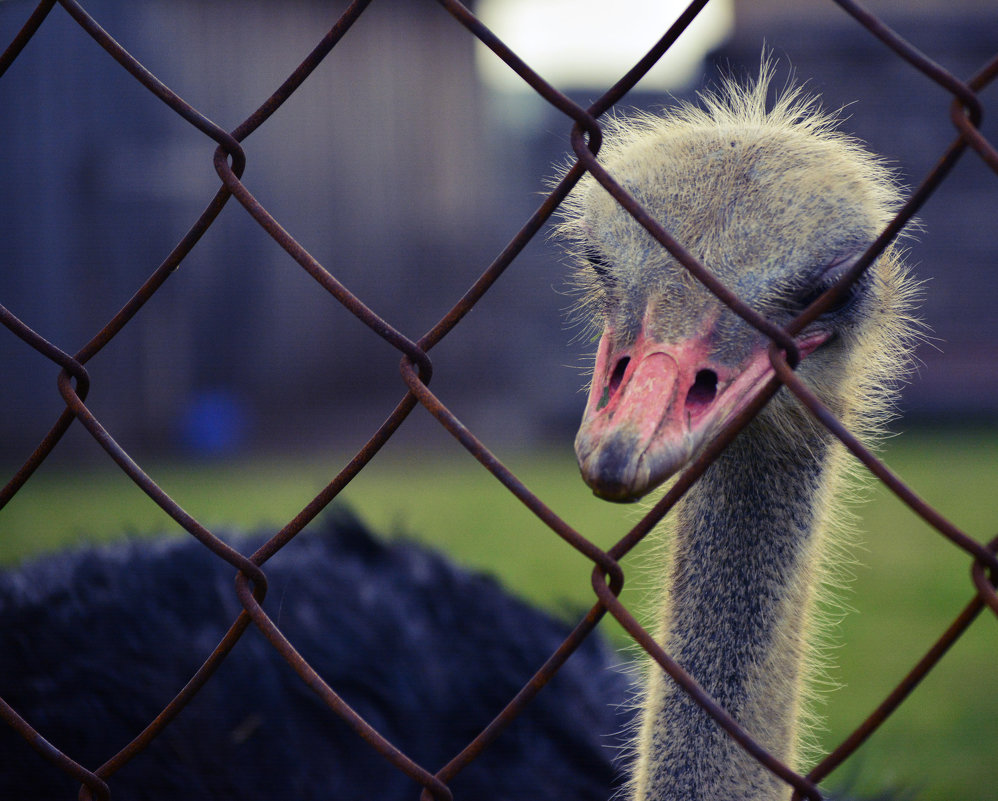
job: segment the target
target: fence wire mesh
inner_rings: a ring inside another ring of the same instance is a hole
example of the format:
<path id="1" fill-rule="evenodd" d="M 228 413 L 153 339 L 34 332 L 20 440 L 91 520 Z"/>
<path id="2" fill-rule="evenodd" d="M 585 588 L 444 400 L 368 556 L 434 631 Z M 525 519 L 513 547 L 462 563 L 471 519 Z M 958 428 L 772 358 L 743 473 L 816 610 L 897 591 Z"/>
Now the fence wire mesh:
<path id="1" fill-rule="evenodd" d="M 608 613 L 658 664 L 746 749 L 794 788 L 794 798 L 821 799 L 817 784 L 843 763 L 897 708 L 985 609 L 998 616 L 998 538 L 982 543 L 947 520 L 862 445 L 794 374 L 797 352 L 792 336 L 823 310 L 815 305 L 783 331 L 717 283 L 709 271 L 642 210 L 599 163 L 600 118 L 623 98 L 679 38 L 710 0 L 694 1 L 628 73 L 587 108 L 580 106 L 541 77 L 467 8 L 454 0 L 427 2 L 418 13 L 448 15 L 513 70 L 541 98 L 564 115 L 576 161 L 495 260 L 432 328 L 415 340 L 378 315 L 296 240 L 241 180 L 248 161 L 241 144 L 281 109 L 350 31 L 372 0 L 355 0 L 274 93 L 232 131 L 225 130 L 185 100 L 122 47 L 81 4 L 72 0 L 46 0 L 37 6 L 0 57 L 1 77 L 47 22 L 57 5 L 133 78 L 186 123 L 217 144 L 213 163 L 221 185 L 181 240 L 119 310 L 81 349 L 72 354 L 30 327 L 11 310 L 0 305 L 0 322 L 27 348 L 35 350 L 59 369 L 57 385 L 65 409 L 32 453 L 0 491 L 0 509 L 21 490 L 74 424 L 82 426 L 121 470 L 173 520 L 238 573 L 235 591 L 243 611 L 185 688 L 126 747 L 99 767 L 83 765 L 45 740 L 45 734 L 0 698 L 0 716 L 51 763 L 51 769 L 69 774 L 83 785 L 82 797 L 108 798 L 116 770 L 136 758 L 213 676 L 245 631 L 254 625 L 326 705 L 357 731 L 356 749 L 373 748 L 425 789 L 423 798 L 449 799 L 448 782 L 483 751 L 532 700 Z M 618 598 L 625 576 L 621 563 L 782 384 L 886 486 L 937 532 L 967 554 L 973 597 L 913 669 L 848 738 L 803 776 L 766 753 L 654 640 Z M 772 338 L 771 359 L 777 375 L 747 413 L 732 421 L 648 514 L 606 551 L 567 524 L 495 457 L 430 388 L 432 349 L 455 332 L 460 322 L 503 275 L 586 172 L 591 174 L 682 264 L 750 324 Z M 348 706 L 300 655 L 262 605 L 267 583 L 264 563 L 291 541 L 359 474 L 420 404 L 502 484 L 563 541 L 591 561 L 595 603 L 566 640 L 489 726 L 442 768 L 417 764 Z M 172 499 L 117 442 L 86 402 L 91 383 L 86 364 L 118 336 L 127 337 L 130 326 L 233 199 L 315 281 L 317 291 L 325 291 L 398 352 L 405 395 L 348 465 L 257 552 L 246 556 L 227 545 Z M 872 36 L 911 68 L 950 94 L 954 139 L 894 218 L 843 281 L 843 289 L 858 278 L 936 190 L 962 156 L 975 158 L 979 167 L 998 173 L 998 150 L 979 131 L 984 107 L 979 93 L 998 75 L 998 56 L 964 80 L 941 67 L 872 14 L 850 0 L 834 1 L 856 24 L 856 36 Z"/>

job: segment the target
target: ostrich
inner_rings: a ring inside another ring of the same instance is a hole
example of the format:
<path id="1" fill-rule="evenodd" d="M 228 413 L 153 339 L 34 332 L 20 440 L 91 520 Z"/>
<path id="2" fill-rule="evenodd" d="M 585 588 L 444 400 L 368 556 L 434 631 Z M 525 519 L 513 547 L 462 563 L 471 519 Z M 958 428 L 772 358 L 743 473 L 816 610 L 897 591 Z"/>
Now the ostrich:
<path id="1" fill-rule="evenodd" d="M 816 658 L 814 596 L 829 575 L 829 536 L 838 532 L 835 514 L 848 464 L 842 446 L 784 388 L 688 490 L 671 515 L 670 557 L 655 618 L 658 642 L 750 734 L 783 763 L 799 764 L 806 729 L 809 680 L 820 667 Z M 742 299 L 775 324 L 786 325 L 846 273 L 895 213 L 900 195 L 888 169 L 858 143 L 835 130 L 835 120 L 799 89 L 788 89 L 767 112 L 771 68 L 765 62 L 759 80 L 745 87 L 732 83 L 703 98 L 703 106 L 684 105 L 665 116 L 641 116 L 612 124 L 600 162 L 645 210 Z M 582 476 L 597 495 L 617 502 L 640 498 L 692 460 L 725 422 L 744 408 L 774 372 L 768 354 L 770 342 L 698 283 L 590 176 L 567 210 L 562 232 L 580 256 L 581 305 L 600 338 L 588 401 L 575 445 Z M 860 281 L 794 338 L 803 358 L 797 372 L 848 427 L 872 441 L 889 413 L 892 388 L 906 371 L 912 331 L 909 315 L 913 291 L 896 244 L 875 261 Z M 748 755 L 661 671 L 652 668 L 642 691 L 629 788 L 632 801 L 696 801 L 703 798 L 766 801 L 789 798 L 791 788 Z"/>
<path id="2" fill-rule="evenodd" d="M 349 705 L 416 762 L 433 771 L 445 764 L 481 731 L 569 634 L 566 624 L 505 593 L 493 579 L 459 568 L 438 554 L 407 540 L 382 542 L 346 510 L 332 510 L 318 531 L 307 530 L 265 564 L 270 589 L 265 606 L 294 646 Z M 0 695 L 51 742 L 86 767 L 95 769 L 136 736 L 189 679 L 241 610 L 233 590 L 234 570 L 190 538 L 164 538 L 73 550 L 0 573 Z M 198 695 L 146 750 L 108 778 L 111 797 L 144 801 L 259 799 L 416 801 L 420 787 L 386 761 L 321 702 L 252 626 Z M 456 797 L 492 801 L 605 800 L 614 791 L 613 738 L 622 726 L 619 704 L 627 698 L 627 680 L 610 649 L 596 639 L 586 643 L 491 747 L 449 783 Z M 48 801 L 75 799 L 79 785 L 37 755 L 22 738 L 0 720 L 0 799 Z M 236 535 L 230 542 L 250 554 L 263 542 Z"/>
<path id="3" fill-rule="evenodd" d="M 828 531 L 847 467 L 841 447 L 782 390 L 709 468 L 674 510 L 658 627 L 664 648 L 773 755 L 791 765 L 799 760 L 807 679 L 815 671 L 813 596 L 828 572 Z M 733 84 L 662 116 L 641 116 L 615 121 L 600 160 L 635 198 L 736 293 L 776 324 L 786 324 L 842 276 L 890 217 L 899 195 L 888 171 L 798 90 L 788 89 L 767 112 L 767 68 L 748 86 Z M 417 546 L 379 544 L 356 521 L 341 520 L 275 556 L 266 568 L 281 607 L 277 620 L 304 655 L 357 710 L 423 765 L 443 762 L 474 736 L 566 635 L 564 626 Z M 767 341 L 685 273 L 591 178 L 570 198 L 559 232 L 580 256 L 581 309 L 600 338 L 589 397 L 575 445 L 583 477 L 596 494 L 613 501 L 639 499 L 688 463 L 771 375 Z M 53 557 L 0 576 L 0 695 L 54 742 L 90 766 L 99 764 L 128 740 L 189 676 L 235 613 L 230 569 L 200 553 L 195 543 L 135 543 Z M 249 631 L 216 678 L 148 750 L 109 779 L 113 790 L 128 798 L 414 798 L 418 789 L 337 724 L 262 640 Z M 592 639 L 566 665 L 526 714 L 452 784 L 458 799 L 606 799 L 613 793 L 611 759 L 627 687 L 606 649 Z M 906 364 L 911 291 L 896 245 L 881 254 L 854 290 L 796 336 L 803 359 L 797 371 L 844 422 L 870 439 L 889 411 L 889 389 Z M 633 801 L 776 800 L 789 798 L 789 788 L 748 757 L 659 670 L 649 669 L 639 699 L 626 792 Z M 43 766 L 23 741 L 0 725 L 0 798 L 67 798 L 73 783 Z M 192 649 L 160 649 L 162 643 L 191 642 Z"/>

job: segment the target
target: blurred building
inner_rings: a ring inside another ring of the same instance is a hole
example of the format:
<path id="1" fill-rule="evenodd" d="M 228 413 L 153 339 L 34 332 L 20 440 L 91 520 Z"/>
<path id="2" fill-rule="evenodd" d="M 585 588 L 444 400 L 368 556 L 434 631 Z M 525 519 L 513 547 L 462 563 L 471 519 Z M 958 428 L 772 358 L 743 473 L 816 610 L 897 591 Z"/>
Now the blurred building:
<path id="1" fill-rule="evenodd" d="M 413 339 L 430 327 L 477 276 L 482 258 L 501 243 L 493 211 L 505 197 L 493 176 L 506 173 L 494 160 L 473 60 L 473 40 L 443 12 L 421 13 L 424 3 L 375 4 L 293 98 L 244 143 L 248 165 L 243 179 L 265 207 L 331 272 Z M 0 216 L 0 302 L 71 354 L 84 345 L 168 254 L 211 198 L 220 182 L 212 167 L 214 142 L 187 124 L 129 76 L 57 7 L 0 83 L 5 122 L 0 128 L 0 181 L 5 188 Z M 140 446 L 169 444 L 196 423 L 199 411 L 227 400 L 261 430 L 287 431 L 288 421 L 335 415 L 331 396 L 362 408 L 404 394 L 395 352 L 365 330 L 287 256 L 233 200 L 179 270 L 118 338 L 88 364 L 94 384 L 88 401 L 113 433 Z M 103 26 L 167 85 L 222 128 L 233 129 L 276 89 L 323 36 L 347 4 L 310 2 L 114 2 L 93 8 Z M 53 366 L 8 336 L 0 349 L 0 418 L 5 449 L 38 440 L 60 410 Z M 31 9 L 22 3 L 0 5 L 0 31 L 11 36 Z"/>
<path id="2" fill-rule="evenodd" d="M 317 260 L 413 340 L 428 330 L 489 264 L 539 203 L 554 162 L 565 159 L 569 121 L 534 98 L 488 92 L 477 79 L 473 39 L 434 3 L 375 3 L 285 107 L 247 140 L 245 183 L 258 199 Z M 186 447 L 222 451 L 246 445 L 360 444 L 405 392 L 396 367 L 400 356 L 345 312 L 231 200 L 218 221 L 137 318 L 88 364 L 94 383 L 87 403 L 128 450 Z M 0 82 L 0 302 L 64 351 L 76 352 L 108 321 L 177 243 L 219 186 L 211 161 L 215 144 L 142 89 L 58 7 Z M 559 252 L 541 235 L 490 294 L 432 354 L 437 367 L 432 386 L 472 428 L 488 436 L 524 442 L 571 431 L 581 410 L 585 343 L 572 342 Z M 277 88 L 332 24 L 345 3 L 175 0 L 108 0 L 92 10 L 102 24 L 166 84 L 219 125 L 232 130 Z M 833 107 L 849 105 L 846 126 L 899 166 L 907 183 L 918 182 L 953 137 L 948 96 L 887 50 L 831 3 L 738 2 L 734 35 L 711 61 L 754 69 L 764 42 Z M 996 177 L 969 154 L 921 215 L 926 231 L 912 245 L 912 258 L 927 285 L 925 314 L 939 342 L 920 351 L 925 366 L 907 397 L 910 411 L 934 421 L 989 417 L 998 411 L 998 282 L 991 279 Z M 998 19 L 990 2 L 922 2 L 879 4 L 886 20 L 958 76 L 969 76 L 995 53 Z M 0 459 L 20 459 L 39 441 L 62 408 L 52 364 L 0 330 Z M 31 11 L 28 3 L 0 3 L 0 35 L 8 41 Z M 638 93 L 628 104 L 655 108 L 668 102 L 661 94 Z"/>

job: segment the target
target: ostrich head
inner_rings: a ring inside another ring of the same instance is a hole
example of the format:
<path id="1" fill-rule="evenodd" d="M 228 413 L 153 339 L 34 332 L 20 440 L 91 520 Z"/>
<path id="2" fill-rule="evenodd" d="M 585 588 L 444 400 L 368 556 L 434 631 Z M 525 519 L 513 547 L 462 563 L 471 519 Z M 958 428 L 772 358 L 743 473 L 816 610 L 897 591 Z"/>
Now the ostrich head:
<path id="1" fill-rule="evenodd" d="M 835 119 L 797 89 L 788 89 L 769 111 L 765 101 L 772 71 L 764 65 L 760 79 L 747 87 L 727 82 L 719 93 L 703 95 L 701 108 L 685 104 L 663 116 L 640 116 L 611 122 L 600 160 L 607 170 L 656 220 L 746 303 L 779 326 L 786 325 L 846 273 L 895 212 L 899 194 L 888 170 L 857 142 L 834 130 Z M 773 372 L 768 354 L 769 340 L 727 308 L 683 268 L 591 177 L 571 199 L 562 230 L 580 257 L 581 305 L 600 337 L 589 399 L 575 445 L 583 477 L 597 494 L 611 500 L 635 500 L 688 462 L 723 424 L 741 409 Z M 803 359 L 798 372 L 838 415 L 852 419 L 856 393 L 866 398 L 861 425 L 867 429 L 876 418 L 878 385 L 897 373 L 908 290 L 896 245 L 882 254 L 851 292 L 795 337 Z M 809 428 L 808 420 L 785 391 L 780 393 L 753 424 L 788 433 Z"/>

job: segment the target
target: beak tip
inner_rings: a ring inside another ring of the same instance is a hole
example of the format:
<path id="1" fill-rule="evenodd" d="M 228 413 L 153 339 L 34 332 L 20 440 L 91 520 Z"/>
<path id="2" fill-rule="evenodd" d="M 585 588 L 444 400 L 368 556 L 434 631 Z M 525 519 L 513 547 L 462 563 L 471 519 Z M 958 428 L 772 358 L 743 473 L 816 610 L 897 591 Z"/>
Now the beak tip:
<path id="1" fill-rule="evenodd" d="M 593 495 L 605 501 L 622 504 L 626 504 L 635 503 L 640 500 L 641 495 L 632 493 L 628 488 L 619 485 L 613 486 L 599 485 L 601 486 L 590 484 Z"/>
<path id="2" fill-rule="evenodd" d="M 639 500 L 686 466 L 695 454 L 695 443 L 688 438 L 679 438 L 668 443 L 657 443 L 657 447 L 640 447 L 635 438 L 620 435 L 603 441 L 592 447 L 577 449 L 578 461 L 582 478 L 596 496 L 604 500 L 619 503 L 631 503 Z"/>
<path id="3" fill-rule="evenodd" d="M 618 435 L 594 444 L 584 437 L 580 437 L 576 448 L 580 470 L 584 480 L 596 496 L 609 501 L 627 503 L 637 501 L 647 489 L 641 466 L 641 460 L 635 456 L 641 453 L 636 437 L 618 431 Z"/>

